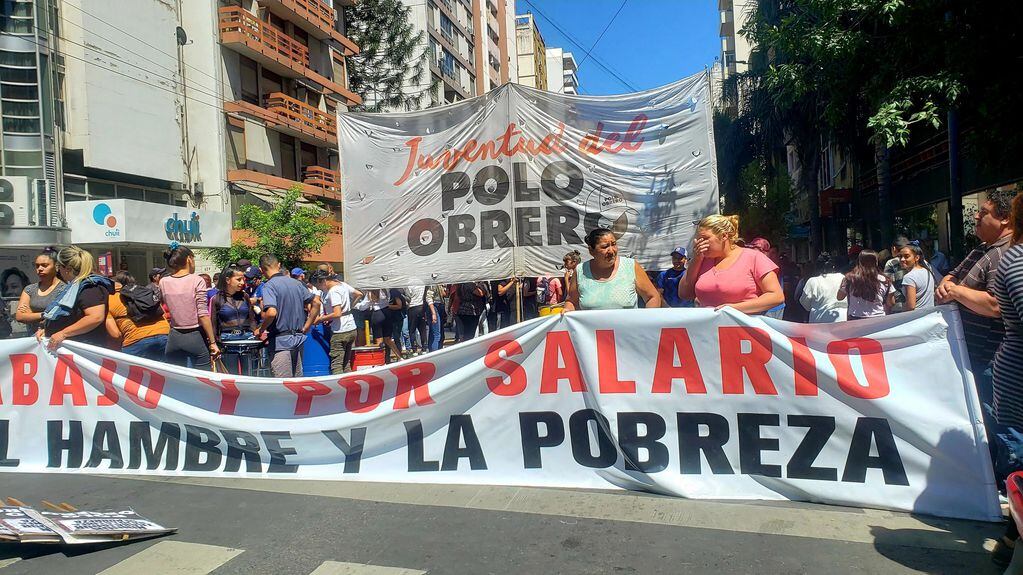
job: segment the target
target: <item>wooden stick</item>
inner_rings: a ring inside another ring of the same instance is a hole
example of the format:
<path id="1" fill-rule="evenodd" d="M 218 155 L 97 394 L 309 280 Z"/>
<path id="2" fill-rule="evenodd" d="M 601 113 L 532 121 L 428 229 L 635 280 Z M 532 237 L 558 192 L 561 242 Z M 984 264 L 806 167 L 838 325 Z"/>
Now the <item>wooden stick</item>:
<path id="1" fill-rule="evenodd" d="M 75 512 L 79 510 L 75 507 L 66 502 L 61 502 L 60 507 L 69 512 Z"/>
<path id="2" fill-rule="evenodd" d="M 65 509 L 58 505 L 52 503 L 46 500 L 41 500 L 41 503 L 45 506 L 55 511 L 64 513 Z"/>
<path id="3" fill-rule="evenodd" d="M 7 504 L 15 506 L 26 507 L 27 505 L 21 501 L 12 497 L 8 497 L 7 500 Z"/>

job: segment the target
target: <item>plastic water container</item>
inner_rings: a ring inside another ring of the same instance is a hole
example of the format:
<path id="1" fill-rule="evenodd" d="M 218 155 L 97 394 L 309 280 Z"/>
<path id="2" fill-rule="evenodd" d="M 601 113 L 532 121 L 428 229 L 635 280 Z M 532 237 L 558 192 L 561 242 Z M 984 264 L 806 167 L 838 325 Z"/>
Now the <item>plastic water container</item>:
<path id="1" fill-rule="evenodd" d="M 312 326 L 303 346 L 303 376 L 316 376 L 331 375 L 329 352 L 331 332 L 329 326 L 320 324 Z"/>

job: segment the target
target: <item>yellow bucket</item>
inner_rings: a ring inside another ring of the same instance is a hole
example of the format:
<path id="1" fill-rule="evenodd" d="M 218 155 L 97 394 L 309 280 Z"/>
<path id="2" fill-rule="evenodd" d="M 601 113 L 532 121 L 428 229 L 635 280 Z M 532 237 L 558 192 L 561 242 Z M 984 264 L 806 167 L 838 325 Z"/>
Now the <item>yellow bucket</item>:
<path id="1" fill-rule="evenodd" d="M 551 305 L 540 306 L 539 311 L 539 316 L 543 317 L 555 314 L 560 314 L 564 312 L 564 304 L 557 304 Z"/>

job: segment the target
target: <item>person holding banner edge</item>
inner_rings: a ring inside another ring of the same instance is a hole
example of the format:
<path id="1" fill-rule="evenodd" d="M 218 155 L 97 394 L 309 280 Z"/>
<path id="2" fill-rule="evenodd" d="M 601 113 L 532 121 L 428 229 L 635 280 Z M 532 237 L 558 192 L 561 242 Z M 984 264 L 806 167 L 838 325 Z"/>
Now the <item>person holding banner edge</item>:
<path id="1" fill-rule="evenodd" d="M 784 294 L 778 276 L 779 267 L 764 254 L 756 250 L 737 246 L 739 217 L 714 214 L 704 218 L 698 223 L 694 249 L 696 255 L 690 270 L 679 284 L 679 297 L 683 299 L 696 299 L 701 307 L 712 307 L 719 310 L 727 306 L 749 315 L 758 315 L 774 308 L 784 301 Z"/>
<path id="2" fill-rule="evenodd" d="M 565 306 L 565 311 L 604 309 L 629 309 L 637 307 L 639 295 L 643 297 L 646 308 L 658 308 L 664 306 L 661 296 L 641 266 L 631 258 L 620 256 L 615 235 L 608 228 L 595 228 L 588 233 L 585 240 L 592 258 L 583 264 L 570 285 Z"/>

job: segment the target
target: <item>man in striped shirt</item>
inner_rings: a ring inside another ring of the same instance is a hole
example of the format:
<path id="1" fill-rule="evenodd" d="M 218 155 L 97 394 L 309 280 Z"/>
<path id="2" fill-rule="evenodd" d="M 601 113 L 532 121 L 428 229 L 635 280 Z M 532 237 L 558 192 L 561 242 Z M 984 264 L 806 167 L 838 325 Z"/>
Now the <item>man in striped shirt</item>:
<path id="1" fill-rule="evenodd" d="M 991 363 L 1004 334 L 1004 327 L 1000 318 L 989 316 L 998 307 L 991 289 L 1000 259 L 1008 248 L 1013 230 L 1010 224 L 1010 207 L 1014 191 L 991 191 L 975 215 L 975 233 L 982 243 L 969 254 L 958 267 L 944 277 L 937 289 L 936 294 L 940 303 L 957 302 L 960 310 L 968 353 L 981 401 L 987 404 L 992 403 L 991 372 Z"/>

